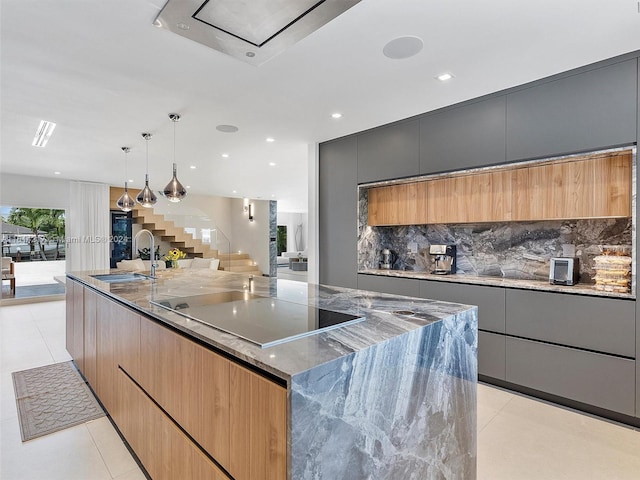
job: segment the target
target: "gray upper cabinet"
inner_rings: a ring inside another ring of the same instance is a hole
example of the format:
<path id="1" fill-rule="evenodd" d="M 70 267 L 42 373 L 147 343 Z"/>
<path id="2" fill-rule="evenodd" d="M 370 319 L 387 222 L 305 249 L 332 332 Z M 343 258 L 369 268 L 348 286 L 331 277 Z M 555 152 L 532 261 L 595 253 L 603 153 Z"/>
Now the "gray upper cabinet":
<path id="1" fill-rule="evenodd" d="M 506 100 L 505 95 L 498 97 L 424 116 L 420 120 L 420 173 L 425 174 L 501 163 L 505 161 L 505 122 Z"/>
<path id="2" fill-rule="evenodd" d="M 537 85 L 507 95 L 507 108 L 506 155 L 508 161 L 533 158 L 601 148 L 635 142 L 637 135 L 637 59 L 630 60 Z"/>
<path id="3" fill-rule="evenodd" d="M 519 290 L 508 290 L 506 294 L 506 333 L 510 335 L 619 355 L 635 358 L 635 301 L 591 297 Z"/>
<path id="4" fill-rule="evenodd" d="M 319 148 L 319 283 L 357 289 L 357 145 L 356 137 L 348 137 L 337 141 L 321 144 Z"/>
<path id="5" fill-rule="evenodd" d="M 412 120 L 374 129 L 358 135 L 357 154 L 357 183 L 363 183 L 381 180 L 400 178 L 419 174 L 419 120 Z"/>

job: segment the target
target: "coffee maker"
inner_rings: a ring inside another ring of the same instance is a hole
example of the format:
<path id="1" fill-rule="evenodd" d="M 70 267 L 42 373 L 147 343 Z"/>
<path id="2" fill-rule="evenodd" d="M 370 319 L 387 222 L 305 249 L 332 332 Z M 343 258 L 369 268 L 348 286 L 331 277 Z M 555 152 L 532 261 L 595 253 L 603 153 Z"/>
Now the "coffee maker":
<path id="1" fill-rule="evenodd" d="M 442 245 L 430 245 L 429 254 L 433 257 L 434 267 L 432 273 L 442 275 L 456 273 L 456 245 Z"/>

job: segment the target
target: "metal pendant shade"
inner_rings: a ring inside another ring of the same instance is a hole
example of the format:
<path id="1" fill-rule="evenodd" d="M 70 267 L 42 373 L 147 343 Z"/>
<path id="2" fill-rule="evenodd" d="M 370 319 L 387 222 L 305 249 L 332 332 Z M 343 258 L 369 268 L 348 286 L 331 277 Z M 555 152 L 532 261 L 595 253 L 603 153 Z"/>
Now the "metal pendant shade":
<path id="1" fill-rule="evenodd" d="M 149 133 L 143 133 L 142 135 L 146 142 L 146 151 L 147 171 L 145 175 L 145 185 L 143 189 L 139 193 L 136 198 L 136 201 L 143 207 L 147 208 L 153 206 L 157 202 L 157 198 L 149 186 L 148 161 L 148 142 L 152 135 Z"/>
<path id="2" fill-rule="evenodd" d="M 135 206 L 135 200 L 129 195 L 128 188 L 128 184 L 125 180 L 124 192 L 122 196 L 117 200 L 116 204 L 118 208 L 124 212 L 128 212 L 132 210 Z M 125 155 L 125 178 L 127 175 L 127 158 L 130 148 L 126 147 L 121 148 Z"/>
<path id="3" fill-rule="evenodd" d="M 176 139 L 175 135 L 176 129 L 176 123 L 180 120 L 180 116 L 172 112 L 168 117 L 173 121 L 174 127 L 174 152 L 173 175 L 171 180 L 165 187 L 162 194 L 171 202 L 178 202 L 187 196 L 187 191 L 177 178 L 177 165 L 175 162 L 175 155 Z"/>

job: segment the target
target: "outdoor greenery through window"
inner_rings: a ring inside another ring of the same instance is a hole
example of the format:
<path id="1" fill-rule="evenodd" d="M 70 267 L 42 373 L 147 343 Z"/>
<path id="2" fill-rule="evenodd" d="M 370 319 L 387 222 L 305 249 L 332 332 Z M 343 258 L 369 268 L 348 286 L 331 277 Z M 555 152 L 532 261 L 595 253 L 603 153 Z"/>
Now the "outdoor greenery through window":
<path id="1" fill-rule="evenodd" d="M 65 210 L 54 209 L 13 207 L 1 206 L 2 226 L 2 256 L 11 258 L 17 262 L 44 260 L 61 260 L 65 258 Z"/>

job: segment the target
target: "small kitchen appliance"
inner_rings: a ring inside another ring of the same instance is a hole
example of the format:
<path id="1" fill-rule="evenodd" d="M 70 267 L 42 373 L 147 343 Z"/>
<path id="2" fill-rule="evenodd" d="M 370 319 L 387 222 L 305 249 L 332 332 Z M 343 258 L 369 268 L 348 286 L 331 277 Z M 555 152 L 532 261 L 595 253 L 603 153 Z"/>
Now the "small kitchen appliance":
<path id="1" fill-rule="evenodd" d="M 382 257 L 382 261 L 380 263 L 380 268 L 389 270 L 392 269 L 393 264 L 395 260 L 395 255 L 392 251 L 387 248 L 384 248 L 381 253 Z"/>
<path id="2" fill-rule="evenodd" d="M 434 268 L 432 273 L 442 275 L 456 273 L 456 245 L 449 245 L 443 244 L 441 245 L 430 245 L 429 250 L 429 254 L 433 256 Z"/>
<path id="3" fill-rule="evenodd" d="M 562 257 L 558 258 L 551 258 L 550 263 L 549 284 L 565 285 L 569 285 L 568 286 L 577 284 L 579 279 L 579 259 L 575 257 Z"/>

